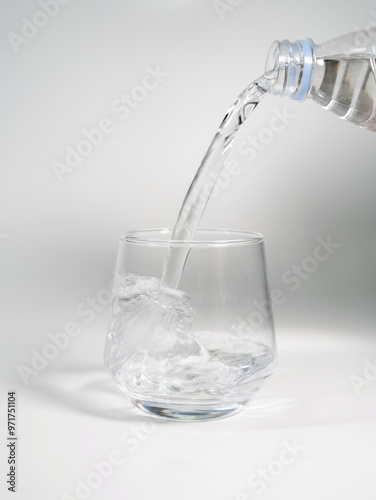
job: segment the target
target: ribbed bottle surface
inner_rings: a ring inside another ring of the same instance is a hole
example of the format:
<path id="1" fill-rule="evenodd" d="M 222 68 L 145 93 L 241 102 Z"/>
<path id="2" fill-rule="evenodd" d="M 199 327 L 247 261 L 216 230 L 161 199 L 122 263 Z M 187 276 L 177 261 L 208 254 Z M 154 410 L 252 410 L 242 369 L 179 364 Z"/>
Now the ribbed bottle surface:
<path id="1" fill-rule="evenodd" d="M 315 66 L 313 84 L 309 94 L 313 99 L 324 108 L 331 111 L 343 119 L 376 132 L 376 80 L 375 59 L 354 56 L 350 58 L 326 59 L 318 59 Z"/>

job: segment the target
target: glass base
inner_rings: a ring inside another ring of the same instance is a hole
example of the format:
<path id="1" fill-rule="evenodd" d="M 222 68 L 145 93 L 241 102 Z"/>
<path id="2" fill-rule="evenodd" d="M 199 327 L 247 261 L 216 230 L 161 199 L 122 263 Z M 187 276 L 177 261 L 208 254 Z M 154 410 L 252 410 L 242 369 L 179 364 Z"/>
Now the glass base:
<path id="1" fill-rule="evenodd" d="M 151 402 L 139 399 L 131 398 L 131 402 L 138 408 L 143 411 L 156 417 L 164 419 L 187 422 L 193 422 L 202 421 L 225 418 L 242 410 L 249 401 L 233 402 L 222 405 L 207 405 L 179 404 L 159 403 Z"/>

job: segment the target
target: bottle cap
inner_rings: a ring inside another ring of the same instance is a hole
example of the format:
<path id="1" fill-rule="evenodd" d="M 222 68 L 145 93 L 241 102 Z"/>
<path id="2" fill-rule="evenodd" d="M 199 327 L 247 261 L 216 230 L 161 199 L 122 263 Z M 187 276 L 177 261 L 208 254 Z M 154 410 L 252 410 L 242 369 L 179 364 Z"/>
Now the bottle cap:
<path id="1" fill-rule="evenodd" d="M 266 72 L 277 72 L 276 77 L 276 83 L 272 89 L 271 93 L 289 97 L 294 100 L 301 101 L 307 97 L 310 87 L 313 69 L 314 55 L 314 45 L 311 39 L 299 40 L 292 42 L 287 40 L 279 41 L 275 41 L 270 48 L 266 65 Z"/>

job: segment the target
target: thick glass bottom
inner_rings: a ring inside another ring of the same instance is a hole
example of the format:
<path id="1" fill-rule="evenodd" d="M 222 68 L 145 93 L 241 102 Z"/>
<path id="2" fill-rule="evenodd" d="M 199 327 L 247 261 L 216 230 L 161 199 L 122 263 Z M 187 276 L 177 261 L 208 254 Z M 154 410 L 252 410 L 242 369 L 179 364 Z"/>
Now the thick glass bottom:
<path id="1" fill-rule="evenodd" d="M 225 418 L 238 412 L 241 411 L 248 402 L 248 400 L 234 403 L 235 402 L 219 405 L 204 405 L 182 404 L 159 403 L 151 402 L 135 398 L 131 398 L 132 403 L 141 410 L 156 417 L 164 419 L 186 422 L 193 422 L 202 421 Z"/>

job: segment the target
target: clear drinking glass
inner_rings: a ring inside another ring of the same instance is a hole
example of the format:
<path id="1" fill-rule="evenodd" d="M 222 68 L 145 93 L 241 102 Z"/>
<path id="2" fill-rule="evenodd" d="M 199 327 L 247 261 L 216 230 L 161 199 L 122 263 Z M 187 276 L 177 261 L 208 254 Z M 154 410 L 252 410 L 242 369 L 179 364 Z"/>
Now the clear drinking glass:
<path id="1" fill-rule="evenodd" d="M 272 311 L 266 275 L 263 236 L 257 233 L 227 230 L 198 230 L 194 241 L 171 241 L 172 230 L 158 229 L 134 231 L 123 235 L 120 240 L 115 276 L 112 307 L 112 317 L 106 341 L 105 363 L 109 372 L 119 387 L 138 408 L 156 416 L 180 420 L 203 420 L 222 417 L 235 413 L 245 406 L 276 367 L 277 361 Z M 184 248 L 189 251 L 178 289 L 172 289 L 161 281 L 165 259 L 169 251 Z"/>

